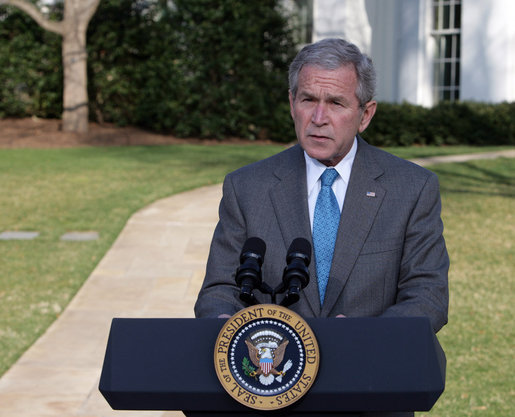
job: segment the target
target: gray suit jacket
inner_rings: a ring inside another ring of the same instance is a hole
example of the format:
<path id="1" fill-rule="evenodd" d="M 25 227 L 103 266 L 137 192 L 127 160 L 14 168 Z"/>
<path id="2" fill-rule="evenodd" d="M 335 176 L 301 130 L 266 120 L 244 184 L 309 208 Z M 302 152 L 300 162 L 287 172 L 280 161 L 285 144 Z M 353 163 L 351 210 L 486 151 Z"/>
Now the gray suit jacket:
<path id="1" fill-rule="evenodd" d="M 429 171 L 371 146 L 358 137 L 358 149 L 353 166 L 342 212 L 333 261 L 324 304 L 320 306 L 314 258 L 309 268 L 311 279 L 301 296 L 300 301 L 289 308 L 306 317 L 331 317 L 341 313 L 349 317 L 372 316 L 429 316 L 436 333 L 447 321 L 448 299 L 447 277 L 449 261 L 442 233 L 443 227 L 440 217 L 441 204 L 437 176 Z M 219 214 L 220 219 L 213 236 L 205 279 L 195 307 L 196 317 L 215 317 L 223 313 L 232 314 L 246 306 L 239 299 L 239 291 L 234 282 L 235 271 L 239 265 L 239 255 L 246 239 L 255 236 L 266 241 L 267 251 L 263 265 L 263 279 L 273 287 L 281 283 L 287 250 L 293 239 L 303 237 L 311 241 L 311 230 L 308 212 L 305 161 L 302 149 L 297 145 L 274 156 L 242 168 L 228 175 L 224 182 Z M 270 297 L 256 291 L 258 301 L 265 303 L 270 302 Z"/>

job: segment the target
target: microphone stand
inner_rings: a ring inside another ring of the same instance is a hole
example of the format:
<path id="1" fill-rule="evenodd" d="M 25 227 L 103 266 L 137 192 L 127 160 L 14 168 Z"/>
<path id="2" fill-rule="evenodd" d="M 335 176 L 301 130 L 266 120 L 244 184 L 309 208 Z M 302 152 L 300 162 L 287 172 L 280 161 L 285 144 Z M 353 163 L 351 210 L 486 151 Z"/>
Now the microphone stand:
<path id="1" fill-rule="evenodd" d="M 292 305 L 300 299 L 300 292 L 309 282 L 309 274 L 308 267 L 310 260 L 311 246 L 307 240 L 302 238 L 298 238 L 293 241 L 288 251 L 287 260 L 287 265 L 284 270 L 282 282 L 275 289 L 262 280 L 261 273 L 261 265 L 263 260 L 265 249 L 265 243 L 258 238 L 248 239 L 240 256 L 240 262 L 241 264 L 236 273 L 236 282 L 240 288 L 240 299 L 244 302 L 250 305 L 255 305 L 259 303 L 253 293 L 254 288 L 258 290 L 262 293 L 270 295 L 272 304 L 277 304 L 277 295 L 287 292 L 280 304 L 285 307 Z"/>

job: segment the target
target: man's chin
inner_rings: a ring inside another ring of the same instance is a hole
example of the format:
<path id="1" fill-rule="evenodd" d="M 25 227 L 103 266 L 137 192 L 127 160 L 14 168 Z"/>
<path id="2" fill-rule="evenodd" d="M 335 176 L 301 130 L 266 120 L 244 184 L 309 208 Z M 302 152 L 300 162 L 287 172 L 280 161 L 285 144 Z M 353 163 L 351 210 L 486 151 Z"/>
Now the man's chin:
<path id="1" fill-rule="evenodd" d="M 303 149 L 307 152 L 308 156 L 321 162 L 325 161 L 329 161 L 332 159 L 333 155 L 329 150 L 324 148 L 321 146 L 308 146 L 304 147 L 303 145 Z"/>
<path id="2" fill-rule="evenodd" d="M 319 151 L 321 150 L 306 149 L 304 148 L 308 156 L 314 159 L 327 166 L 334 166 L 338 164 L 343 158 L 343 156 L 334 155 L 334 153 Z"/>
<path id="3" fill-rule="evenodd" d="M 311 153 L 307 152 L 308 156 L 309 156 L 314 159 L 315 159 L 323 164 L 327 166 L 331 166 L 333 165 L 331 156 L 321 153 Z"/>

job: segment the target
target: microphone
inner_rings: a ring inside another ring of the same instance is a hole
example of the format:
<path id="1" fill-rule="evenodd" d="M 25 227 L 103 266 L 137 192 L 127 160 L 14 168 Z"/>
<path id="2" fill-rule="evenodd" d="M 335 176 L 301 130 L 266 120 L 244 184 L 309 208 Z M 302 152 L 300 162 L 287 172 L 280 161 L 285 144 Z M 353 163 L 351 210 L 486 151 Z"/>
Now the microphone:
<path id="1" fill-rule="evenodd" d="M 295 238 L 288 249 L 286 260 L 287 264 L 283 274 L 283 288 L 288 290 L 285 297 L 280 304 L 286 307 L 296 302 L 300 299 L 300 291 L 308 285 L 309 281 L 309 273 L 308 269 L 311 259 L 311 245 L 308 240 L 301 238 Z"/>
<path id="2" fill-rule="evenodd" d="M 253 293 L 254 288 L 260 288 L 262 283 L 261 265 L 262 265 L 266 250 L 266 244 L 262 239 L 255 237 L 251 237 L 245 242 L 240 255 L 240 265 L 237 269 L 235 279 L 237 284 L 240 288 L 240 299 L 248 304 L 252 305 L 257 303 Z"/>

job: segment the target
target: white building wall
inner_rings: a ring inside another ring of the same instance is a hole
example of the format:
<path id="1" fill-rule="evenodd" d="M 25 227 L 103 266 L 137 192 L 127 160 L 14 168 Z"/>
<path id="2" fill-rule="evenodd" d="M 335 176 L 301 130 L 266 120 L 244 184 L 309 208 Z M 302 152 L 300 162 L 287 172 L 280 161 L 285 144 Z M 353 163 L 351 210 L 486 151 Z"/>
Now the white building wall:
<path id="1" fill-rule="evenodd" d="M 434 105 L 432 92 L 434 47 L 431 31 L 432 19 L 431 0 L 314 0 L 314 41 L 327 37 L 342 37 L 356 44 L 364 52 L 371 56 L 375 64 L 378 75 L 377 100 L 391 102 L 407 102 L 427 106 Z M 515 23 L 515 0 L 462 0 L 461 68 L 460 99 L 490 102 L 515 101 Z"/>
<path id="2" fill-rule="evenodd" d="M 313 5 L 314 10 L 313 17 L 313 41 L 315 42 L 323 38 L 336 37 L 340 37 L 350 41 L 355 44 L 365 53 L 370 54 L 372 30 L 370 25 L 365 7 L 365 0 L 314 0 Z"/>
<path id="3" fill-rule="evenodd" d="M 431 79 L 432 75 L 432 61 L 429 57 L 431 50 L 429 5 L 428 0 L 367 0 L 367 11 L 372 25 L 372 48 L 371 55 L 374 60 L 378 74 L 378 100 L 392 102 L 407 102 L 424 105 L 432 105 Z"/>
<path id="4" fill-rule="evenodd" d="M 399 84 L 398 62 L 400 53 L 399 48 L 399 40 L 398 31 L 393 29 L 399 27 L 399 15 L 397 9 L 397 0 L 387 0 L 382 2 L 366 0 L 366 10 L 369 17 L 370 23 L 373 29 L 372 34 L 371 49 L 369 53 L 375 65 L 377 74 L 377 91 L 376 98 L 381 101 L 395 102 L 398 98 Z"/>
<path id="5" fill-rule="evenodd" d="M 429 47 L 428 14 L 427 0 L 314 0 L 314 41 L 329 37 L 341 37 L 354 43 L 364 52 L 372 57 L 378 74 L 376 98 L 381 101 L 396 102 L 408 102 L 427 105 L 431 105 L 431 63 L 427 56 Z"/>
<path id="6" fill-rule="evenodd" d="M 399 18 L 398 27 L 398 40 L 399 50 L 397 68 L 389 68 L 390 71 L 395 71 L 399 74 L 398 91 L 397 97 L 389 101 L 401 102 L 405 101 L 413 104 L 432 105 L 432 57 L 427 56 L 431 42 L 430 33 L 430 21 L 428 17 L 430 10 L 427 6 L 427 0 L 399 0 L 397 5 Z"/>
<path id="7" fill-rule="evenodd" d="M 489 102 L 515 101 L 515 0 L 464 0 L 462 8 L 461 84 L 460 93 L 460 99 Z"/>

